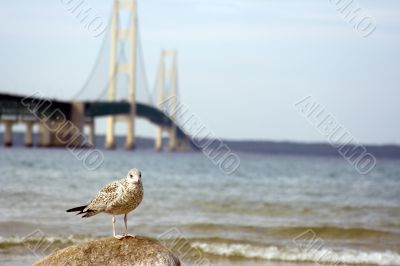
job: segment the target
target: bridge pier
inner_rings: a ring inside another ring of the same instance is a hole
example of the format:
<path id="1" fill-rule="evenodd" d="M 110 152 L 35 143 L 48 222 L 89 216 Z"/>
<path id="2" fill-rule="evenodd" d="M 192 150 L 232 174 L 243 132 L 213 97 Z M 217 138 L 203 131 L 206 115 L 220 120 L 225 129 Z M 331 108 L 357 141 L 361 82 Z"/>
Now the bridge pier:
<path id="1" fill-rule="evenodd" d="M 4 120 L 5 129 L 4 134 L 4 145 L 7 147 L 11 147 L 13 144 L 12 128 L 14 123 L 14 121 L 10 120 Z"/>
<path id="2" fill-rule="evenodd" d="M 50 147 L 52 144 L 52 133 L 49 128 L 47 122 L 41 122 L 39 126 L 39 146 L 44 147 Z"/>
<path id="3" fill-rule="evenodd" d="M 175 151 L 177 147 L 177 130 L 176 126 L 172 126 L 169 130 L 169 150 L 171 151 Z"/>
<path id="4" fill-rule="evenodd" d="M 88 138 L 89 145 L 92 145 L 90 146 L 95 147 L 96 143 L 95 142 L 95 121 L 96 120 L 92 119 L 88 122 L 87 123 L 89 127 L 89 131 Z"/>
<path id="5" fill-rule="evenodd" d="M 176 151 L 178 147 L 177 130 L 178 129 L 174 126 L 167 128 L 161 126 L 159 127 L 158 127 L 155 140 L 155 147 L 156 151 L 162 151 L 163 149 L 163 134 L 164 130 L 168 132 L 169 136 L 169 138 L 168 147 L 170 151 Z"/>
<path id="6" fill-rule="evenodd" d="M 127 132 L 126 136 L 125 149 L 131 150 L 135 148 L 135 127 L 136 105 L 136 92 L 137 38 L 137 24 L 138 20 L 137 15 L 137 5 L 135 0 L 122 2 L 116 0 L 113 5 L 111 27 L 111 43 L 109 69 L 109 75 L 110 81 L 108 89 L 108 101 L 116 101 L 116 90 L 118 77 L 121 75 L 127 77 L 128 83 L 128 100 L 130 104 L 130 113 L 123 118 L 127 124 Z M 115 142 L 115 125 L 116 117 L 110 116 L 108 120 L 105 145 L 107 149 L 113 149 L 116 147 Z M 118 47 L 121 40 L 126 41 L 129 45 L 129 50 L 130 56 L 128 62 L 121 62 L 118 59 Z M 130 16 L 129 27 L 124 27 L 120 18 L 120 11 L 126 11 Z"/>
<path id="7" fill-rule="evenodd" d="M 177 142 L 177 150 L 180 151 L 187 151 L 191 150 L 191 144 L 190 144 L 191 142 L 188 136 L 186 136 L 186 137 L 182 139 L 178 139 Z"/>
<path id="8" fill-rule="evenodd" d="M 25 147 L 33 147 L 33 128 L 34 122 L 32 121 L 27 121 L 25 122 L 26 126 L 26 129 L 24 137 L 24 141 Z"/>
<path id="9" fill-rule="evenodd" d="M 125 149 L 128 150 L 133 150 L 135 147 L 135 120 L 134 115 L 130 114 L 127 118 L 127 132 L 125 145 Z M 130 108 L 134 108 L 132 104 Z"/>
<path id="10" fill-rule="evenodd" d="M 161 126 L 157 128 L 157 131 L 155 141 L 155 150 L 158 151 L 162 151 L 163 147 L 163 141 L 162 137 L 163 131 L 163 126 L 162 128 Z"/>
<path id="11" fill-rule="evenodd" d="M 52 117 L 47 117 L 47 120 L 40 121 L 39 128 L 39 147 L 57 147 L 68 146 L 79 147 L 83 145 L 85 140 L 84 135 L 83 129 L 85 121 L 85 108 L 84 103 L 80 102 L 71 102 L 71 113 L 68 122 L 60 115 Z M 26 133 L 26 142 L 28 143 L 32 141 L 28 140 L 31 138 L 32 130 L 31 126 L 28 126 Z"/>
<path id="12" fill-rule="evenodd" d="M 70 120 L 71 122 L 77 130 L 79 137 L 77 138 L 73 141 L 73 145 L 77 147 L 81 147 L 82 145 L 87 144 L 84 140 L 85 140 L 84 134 L 85 114 L 85 108 L 84 103 L 80 102 L 72 102 L 71 105 L 71 115 Z"/>
<path id="13" fill-rule="evenodd" d="M 115 127 L 114 129 L 115 123 L 115 116 L 110 116 L 109 118 L 108 116 L 107 129 L 105 143 L 105 148 L 108 149 L 114 149 L 116 148 L 115 139 Z"/>
<path id="14" fill-rule="evenodd" d="M 176 51 L 172 50 L 162 50 L 160 58 L 160 63 L 158 83 L 158 106 L 161 111 L 167 100 L 168 101 L 170 110 L 169 111 L 173 114 L 169 117 L 172 121 L 172 125 L 168 127 L 159 127 L 156 135 L 155 144 L 155 150 L 161 151 L 163 147 L 162 140 L 162 135 L 164 130 L 168 132 L 169 136 L 169 140 L 168 147 L 170 151 L 175 151 L 177 148 L 177 127 L 173 124 L 176 123 L 177 95 L 177 55 Z M 168 60 L 169 58 L 172 63 L 168 66 Z M 170 87 L 170 92 L 166 91 L 168 86 Z M 169 80 L 170 84 L 165 83 Z"/>

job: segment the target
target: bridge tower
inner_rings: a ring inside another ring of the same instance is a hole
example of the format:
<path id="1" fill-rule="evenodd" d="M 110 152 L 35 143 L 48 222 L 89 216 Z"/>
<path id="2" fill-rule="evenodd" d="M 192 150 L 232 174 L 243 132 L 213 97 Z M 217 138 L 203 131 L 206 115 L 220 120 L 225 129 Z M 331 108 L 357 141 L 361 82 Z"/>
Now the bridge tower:
<path id="1" fill-rule="evenodd" d="M 172 104 L 169 104 L 169 107 L 172 108 L 170 117 L 174 122 L 172 126 L 167 128 L 162 126 L 158 127 L 155 142 L 155 146 L 156 150 L 161 151 L 163 147 L 162 138 L 163 132 L 166 131 L 169 133 L 169 146 L 168 144 L 170 150 L 176 150 L 177 146 L 177 135 L 176 118 L 176 114 L 175 110 L 177 109 L 177 89 L 178 85 L 177 74 L 177 52 L 174 50 L 163 50 L 161 54 L 159 70 L 158 87 L 158 107 L 161 108 L 164 102 L 168 99 Z"/>
<path id="2" fill-rule="evenodd" d="M 128 100 L 131 106 L 131 111 L 129 115 L 120 117 L 112 116 L 108 117 L 107 126 L 106 139 L 105 144 L 106 148 L 111 149 L 115 148 L 115 124 L 117 119 L 127 122 L 127 132 L 125 146 L 126 149 L 133 149 L 135 146 L 135 126 L 136 104 L 136 74 L 137 40 L 137 5 L 136 0 L 114 0 L 112 15 L 111 38 L 111 48 L 109 73 L 108 101 L 116 101 L 116 93 L 117 79 L 120 74 L 126 75 L 128 79 L 128 87 L 129 93 Z M 118 55 L 118 48 L 121 41 L 126 41 L 129 45 L 129 55 L 127 63 L 118 62 L 117 53 Z M 130 16 L 130 21 L 128 29 L 121 26 L 120 15 L 121 11 L 127 11 Z"/>

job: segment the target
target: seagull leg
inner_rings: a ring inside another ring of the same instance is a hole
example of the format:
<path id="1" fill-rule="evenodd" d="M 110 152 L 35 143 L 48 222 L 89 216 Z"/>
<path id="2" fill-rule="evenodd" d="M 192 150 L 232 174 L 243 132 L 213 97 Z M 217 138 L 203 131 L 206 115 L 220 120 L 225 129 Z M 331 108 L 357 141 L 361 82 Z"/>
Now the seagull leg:
<path id="1" fill-rule="evenodd" d="M 114 238 L 116 236 L 115 229 L 115 217 L 113 214 L 112 220 L 113 234 Z"/>
<path id="2" fill-rule="evenodd" d="M 118 239 L 119 239 L 119 240 L 123 238 L 124 237 L 120 235 L 116 235 L 115 230 L 115 217 L 114 214 L 112 219 L 113 231 L 113 236 Z"/>
<path id="3" fill-rule="evenodd" d="M 129 235 L 128 234 L 127 218 L 127 214 L 125 214 L 124 217 L 125 231 L 125 236 Z"/>
<path id="4" fill-rule="evenodd" d="M 127 214 L 125 214 L 124 217 L 125 228 L 125 232 L 124 236 L 127 237 L 136 237 L 133 235 L 128 234 L 127 218 Z"/>

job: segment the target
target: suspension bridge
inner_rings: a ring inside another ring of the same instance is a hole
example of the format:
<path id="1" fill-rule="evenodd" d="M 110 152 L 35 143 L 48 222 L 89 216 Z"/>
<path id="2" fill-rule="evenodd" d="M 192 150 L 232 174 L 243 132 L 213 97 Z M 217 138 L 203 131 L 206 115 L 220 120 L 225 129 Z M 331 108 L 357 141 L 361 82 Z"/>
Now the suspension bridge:
<path id="1" fill-rule="evenodd" d="M 109 26 L 103 37 L 103 42 L 92 70 L 82 88 L 78 88 L 70 99 L 51 99 L 45 96 L 35 94 L 29 95 L 23 95 L 13 92 L 0 92 L 0 121 L 4 126 L 4 146 L 13 146 L 13 125 L 20 123 L 25 124 L 25 145 L 29 147 L 36 146 L 33 142 L 33 129 L 36 124 L 39 128 L 39 139 L 38 146 L 49 147 L 66 146 L 91 147 L 95 146 L 95 124 L 96 118 L 107 117 L 107 125 L 104 146 L 109 149 L 116 149 L 115 132 L 115 123 L 126 123 L 126 134 L 125 149 L 135 149 L 135 124 L 137 118 L 145 118 L 157 127 L 155 139 L 155 149 L 160 150 L 164 149 L 163 136 L 166 131 L 168 138 L 168 146 L 170 150 L 176 150 L 187 149 L 190 145 L 190 140 L 176 123 L 176 114 L 178 91 L 178 79 L 177 52 L 173 50 L 161 50 L 160 62 L 155 87 L 152 92 L 148 84 L 141 43 L 138 21 L 136 0 L 114 0 Z M 159 106 L 171 98 L 169 106 L 169 111 Z M 89 133 L 85 135 L 85 126 Z"/>

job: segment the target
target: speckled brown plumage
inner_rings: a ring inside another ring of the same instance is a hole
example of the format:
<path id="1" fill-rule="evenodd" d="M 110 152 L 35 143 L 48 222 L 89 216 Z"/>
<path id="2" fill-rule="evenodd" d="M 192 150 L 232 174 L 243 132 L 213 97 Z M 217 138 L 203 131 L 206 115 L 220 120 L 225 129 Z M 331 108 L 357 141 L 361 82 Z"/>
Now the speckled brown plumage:
<path id="1" fill-rule="evenodd" d="M 78 212 L 78 214 L 83 214 L 83 218 L 91 217 L 99 213 L 105 213 L 113 215 L 113 232 L 115 237 L 115 231 L 114 226 L 115 220 L 114 216 L 124 214 L 125 227 L 127 232 L 127 214 L 137 208 L 143 199 L 144 193 L 141 177 L 141 172 L 136 169 L 132 169 L 128 174 L 126 178 L 115 181 L 102 188 L 96 197 L 86 205 L 67 210 L 67 212 Z"/>
<path id="2" fill-rule="evenodd" d="M 119 215 L 128 213 L 132 211 L 139 206 L 142 200 L 143 196 L 143 186 L 141 180 L 137 183 L 133 184 L 129 183 L 126 178 L 111 183 L 102 189 L 96 197 L 87 205 L 87 210 L 93 214 L 86 216 L 88 217 L 92 216 L 98 213 L 103 212 L 114 215 Z"/>

